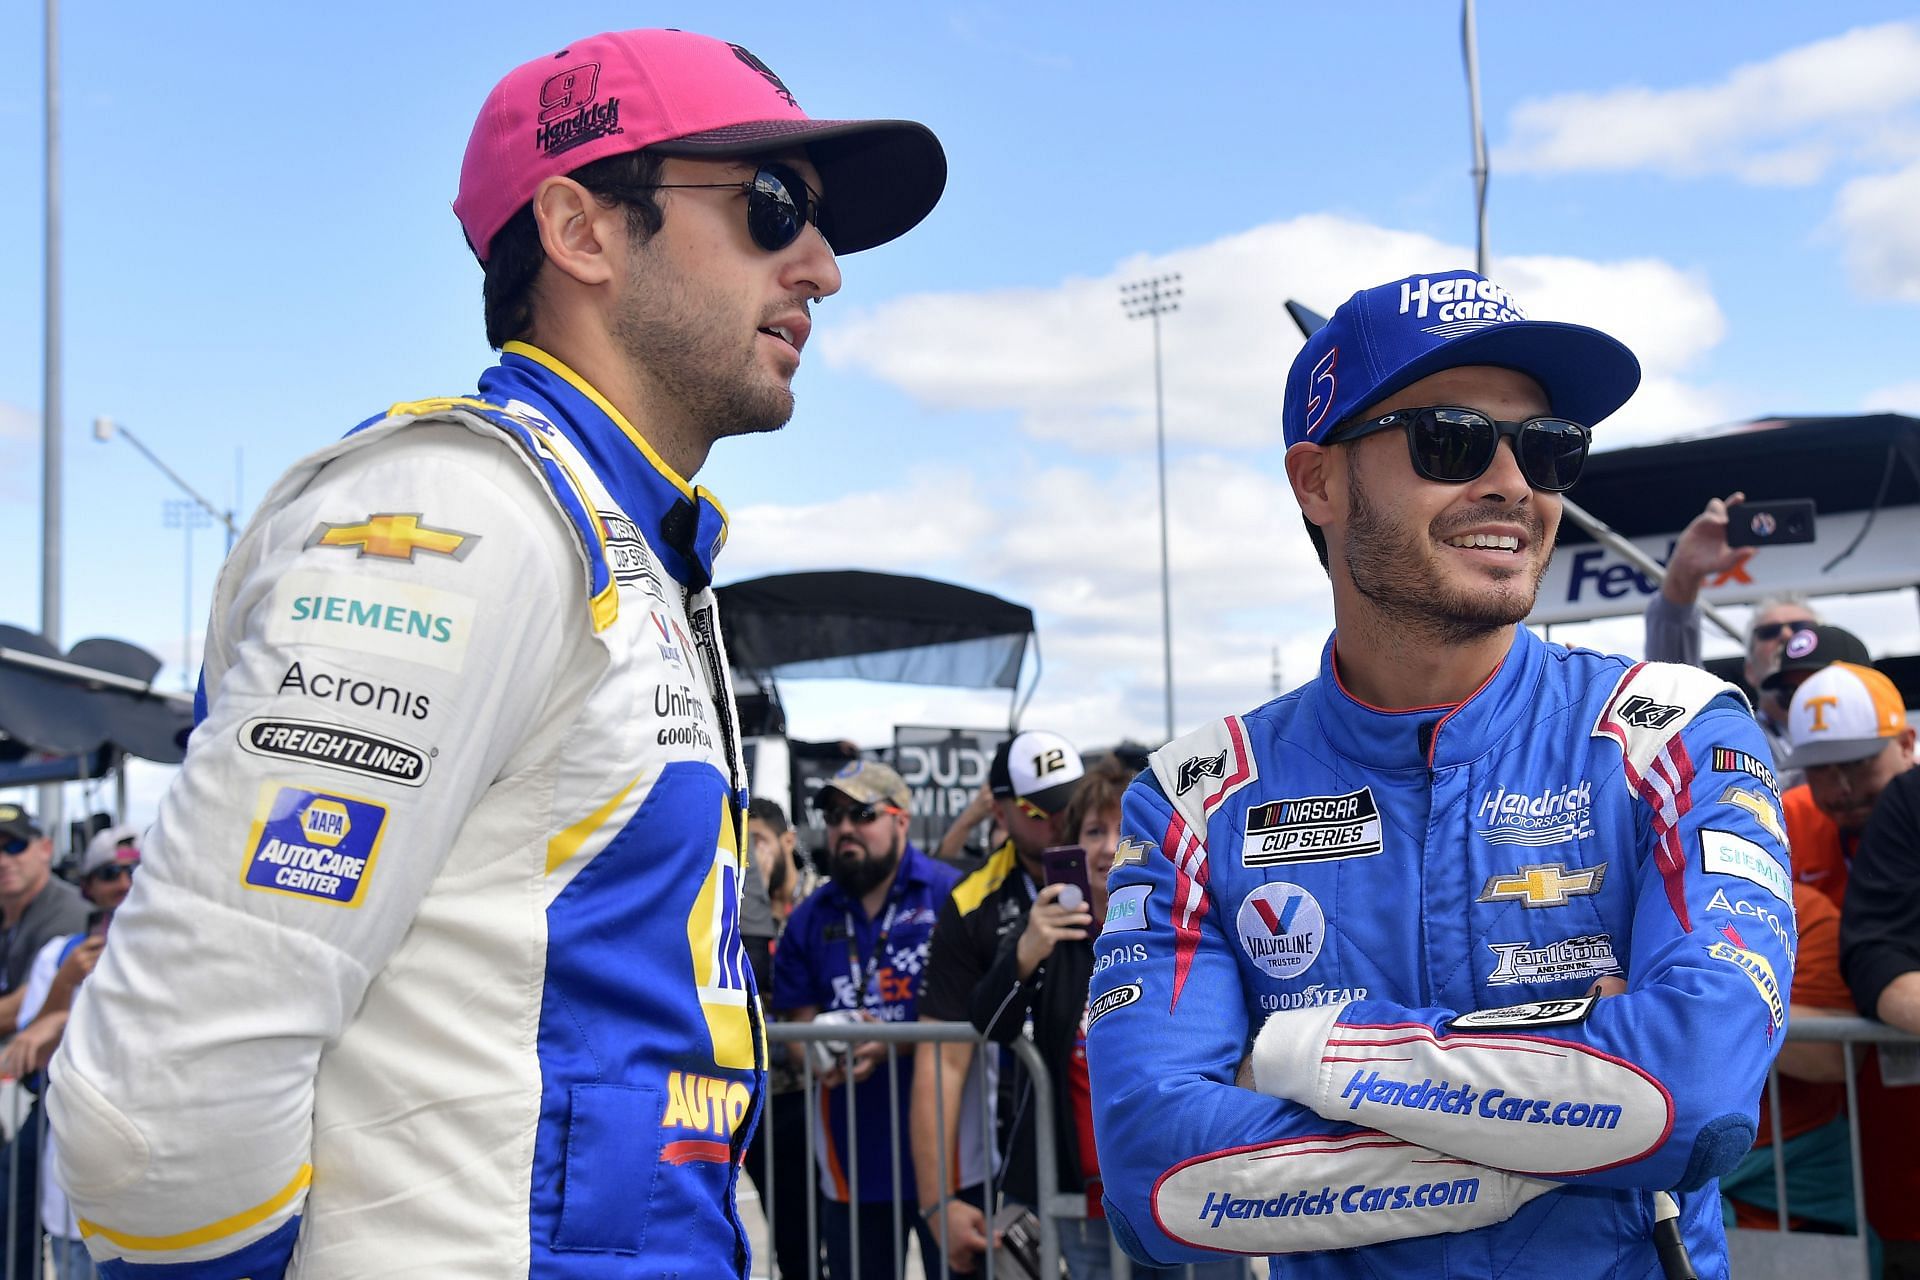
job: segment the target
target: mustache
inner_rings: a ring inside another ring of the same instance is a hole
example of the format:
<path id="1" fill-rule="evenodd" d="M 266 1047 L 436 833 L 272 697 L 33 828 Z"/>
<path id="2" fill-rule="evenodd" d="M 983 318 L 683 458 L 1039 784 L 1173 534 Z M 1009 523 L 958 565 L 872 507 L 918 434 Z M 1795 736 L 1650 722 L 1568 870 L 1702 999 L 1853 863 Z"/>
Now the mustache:
<path id="1" fill-rule="evenodd" d="M 1440 540 L 1483 524 L 1498 523 L 1523 525 L 1535 546 L 1545 541 L 1545 522 L 1539 511 L 1528 503 L 1517 506 L 1484 504 L 1450 516 L 1443 523 L 1437 519 L 1430 527 L 1430 535 Z"/>

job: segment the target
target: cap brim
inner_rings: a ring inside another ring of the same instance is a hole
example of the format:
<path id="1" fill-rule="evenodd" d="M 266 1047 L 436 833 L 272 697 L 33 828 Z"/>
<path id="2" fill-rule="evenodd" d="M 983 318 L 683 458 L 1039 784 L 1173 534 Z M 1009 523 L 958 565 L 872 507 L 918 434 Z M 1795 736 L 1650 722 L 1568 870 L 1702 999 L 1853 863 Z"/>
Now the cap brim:
<path id="1" fill-rule="evenodd" d="M 928 216 L 944 189 L 948 169 L 941 143 L 925 125 L 901 120 L 845 121 L 771 120 L 736 124 L 655 144 L 649 149 L 660 154 L 699 157 L 745 156 L 803 146 L 818 172 L 824 189 L 821 232 L 837 254 L 848 254 L 881 245 L 905 233 Z"/>
<path id="2" fill-rule="evenodd" d="M 1391 372 L 1372 392 L 1375 405 L 1415 382 L 1440 370 L 1469 365 L 1487 365 L 1513 369 L 1532 377 L 1544 390 L 1553 413 L 1591 427 L 1624 406 L 1639 385 L 1641 372 L 1637 357 L 1620 341 L 1591 327 L 1551 321 L 1512 321 L 1449 341 Z"/>
<path id="3" fill-rule="evenodd" d="M 1078 784 L 1078 779 L 1033 793 L 1022 798 L 1051 815 L 1057 815 L 1066 809 Z"/>
<path id="4" fill-rule="evenodd" d="M 1878 737 L 1869 739 L 1837 740 L 1811 743 L 1790 752 L 1785 763 L 1787 768 L 1800 769 L 1817 765 L 1852 763 L 1872 756 L 1883 750 L 1890 737 Z"/>

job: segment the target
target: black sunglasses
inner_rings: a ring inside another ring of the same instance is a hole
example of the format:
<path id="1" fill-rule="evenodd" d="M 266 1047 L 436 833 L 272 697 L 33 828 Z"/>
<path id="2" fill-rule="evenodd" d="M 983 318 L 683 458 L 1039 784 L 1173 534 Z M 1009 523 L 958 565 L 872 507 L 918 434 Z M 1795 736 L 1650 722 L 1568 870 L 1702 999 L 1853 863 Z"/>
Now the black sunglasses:
<path id="1" fill-rule="evenodd" d="M 4 844 L 0 844 L 0 852 L 10 856 L 17 856 L 24 853 L 30 846 L 32 842 L 30 839 L 17 837 L 7 840 Z"/>
<path id="2" fill-rule="evenodd" d="M 756 244 L 766 252 L 777 252 L 792 244 L 807 223 L 819 226 L 823 203 L 795 170 L 782 163 L 763 163 L 752 178 L 742 182 L 695 184 L 659 184 L 658 189 L 720 189 L 743 190 L 747 196 L 747 221 L 749 233 Z"/>
<path id="3" fill-rule="evenodd" d="M 830 828 L 839 824 L 843 821 L 849 821 L 862 826 L 872 823 L 883 813 L 898 812 L 891 806 L 877 806 L 870 804 L 862 804 L 854 806 L 840 806 L 822 807 L 820 810 L 825 826 Z"/>
<path id="4" fill-rule="evenodd" d="M 130 877 L 138 864 L 118 863 L 103 866 L 87 873 L 86 879 L 104 883 L 115 882 L 124 877 Z"/>
<path id="5" fill-rule="evenodd" d="M 1502 437 L 1512 438 L 1520 472 L 1533 489 L 1561 493 L 1577 482 L 1590 448 L 1591 428 L 1562 418 L 1543 416 L 1520 421 L 1497 421 L 1476 410 L 1455 406 L 1429 406 L 1399 410 L 1370 420 L 1347 424 L 1330 435 L 1327 443 L 1351 441 L 1392 427 L 1404 427 L 1414 470 L 1428 481 L 1453 484 L 1470 482 L 1485 473 L 1493 463 Z"/>
<path id="6" fill-rule="evenodd" d="M 1796 632 L 1812 630 L 1817 624 L 1810 620 L 1779 621 L 1762 624 L 1753 628 L 1752 638 L 1757 641 L 1773 641 L 1786 632 Z"/>

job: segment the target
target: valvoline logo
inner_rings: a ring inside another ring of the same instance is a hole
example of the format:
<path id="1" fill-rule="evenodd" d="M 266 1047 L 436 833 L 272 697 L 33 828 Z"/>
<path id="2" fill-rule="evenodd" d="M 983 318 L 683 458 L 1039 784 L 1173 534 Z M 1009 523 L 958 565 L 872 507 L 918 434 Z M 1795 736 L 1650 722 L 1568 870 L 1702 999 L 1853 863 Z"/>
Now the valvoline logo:
<path id="1" fill-rule="evenodd" d="M 1319 954 L 1324 941 L 1325 917 L 1318 902 L 1308 891 L 1290 883 L 1276 882 L 1257 886 L 1244 900 L 1235 918 L 1240 940 L 1248 956 L 1272 977 L 1283 979 L 1296 977 L 1310 969 Z"/>

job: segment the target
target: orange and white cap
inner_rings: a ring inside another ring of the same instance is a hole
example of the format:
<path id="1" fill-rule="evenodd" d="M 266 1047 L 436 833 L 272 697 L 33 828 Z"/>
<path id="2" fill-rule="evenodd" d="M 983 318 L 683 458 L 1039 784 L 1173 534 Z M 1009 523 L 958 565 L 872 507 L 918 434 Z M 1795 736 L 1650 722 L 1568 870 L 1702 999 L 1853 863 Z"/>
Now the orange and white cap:
<path id="1" fill-rule="evenodd" d="M 1872 756 L 1909 726 L 1901 696 L 1891 680 L 1876 669 L 1848 662 L 1833 662 L 1803 682 L 1795 693 L 1790 707 L 1789 732 L 1792 749 L 1785 764 L 1792 768 L 1853 762 Z"/>

